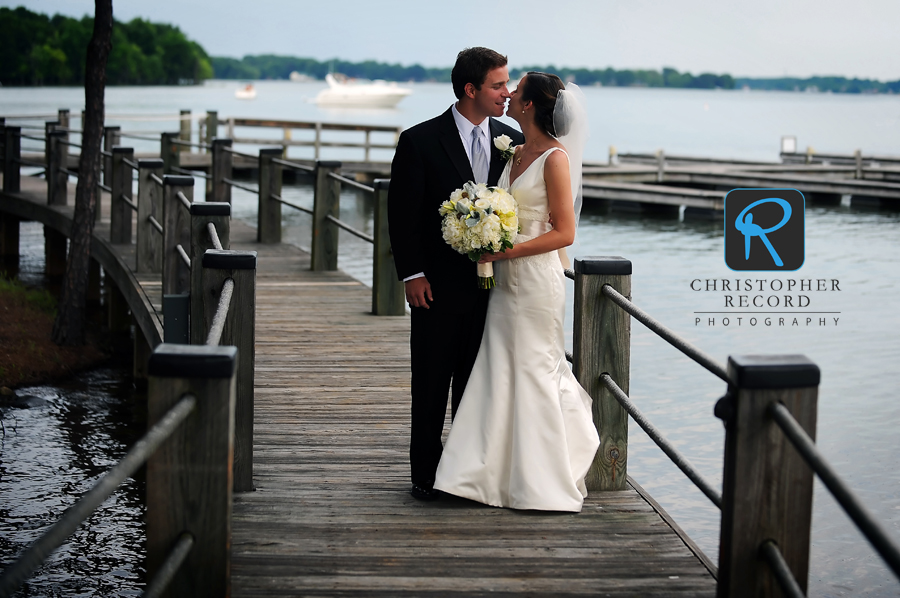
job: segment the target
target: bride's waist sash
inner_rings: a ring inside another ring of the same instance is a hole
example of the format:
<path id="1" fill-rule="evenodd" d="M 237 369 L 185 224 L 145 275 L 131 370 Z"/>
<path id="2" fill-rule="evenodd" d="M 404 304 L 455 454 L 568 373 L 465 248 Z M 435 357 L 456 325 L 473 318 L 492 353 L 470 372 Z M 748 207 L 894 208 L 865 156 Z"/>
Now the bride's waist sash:
<path id="1" fill-rule="evenodd" d="M 519 218 L 519 234 L 535 238 L 547 233 L 553 228 L 550 222 L 523 219 Z M 558 250 L 560 261 L 564 268 L 569 268 L 570 264 L 564 247 Z"/>

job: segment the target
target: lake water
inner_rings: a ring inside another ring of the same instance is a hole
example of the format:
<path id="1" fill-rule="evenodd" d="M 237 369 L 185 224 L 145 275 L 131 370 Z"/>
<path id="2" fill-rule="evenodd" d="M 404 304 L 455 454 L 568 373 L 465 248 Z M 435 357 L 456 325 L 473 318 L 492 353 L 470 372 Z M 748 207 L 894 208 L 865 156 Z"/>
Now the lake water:
<path id="1" fill-rule="evenodd" d="M 573 256 L 620 255 L 634 262 L 633 299 L 640 307 L 723 364 L 728 355 L 802 353 L 821 367 L 817 445 L 894 538 L 900 540 L 900 470 L 896 466 L 900 404 L 895 397 L 896 371 L 900 358 L 900 272 L 894 259 L 900 249 L 900 213 L 853 208 L 847 202 L 833 207 L 806 206 L 806 264 L 794 273 L 736 275 L 723 263 L 723 224 L 603 212 L 586 204 Z M 661 147 L 670 154 L 776 161 L 781 135 L 796 135 L 801 151 L 809 144 L 819 152 L 900 154 L 900 97 L 729 91 L 587 88 L 592 134 L 585 160 L 605 161 L 610 144 L 622 152 L 652 152 Z M 107 90 L 107 112 L 114 114 L 177 114 L 178 109 L 218 110 L 220 117 L 239 116 L 409 126 L 443 111 L 453 101 L 449 85 L 418 84 L 396 110 L 326 111 L 308 102 L 324 83 L 257 82 L 258 98 L 250 102 L 233 99 L 237 83 L 217 81 L 198 88 L 116 88 Z M 632 327 L 631 395 L 637 404 L 714 485 L 721 485 L 723 427 L 711 412 L 726 385 L 635 322 Z M 810 586 L 810 596 L 900 596 L 899 583 L 818 481 L 815 490 Z M 636 426 L 631 425 L 629 473 L 651 493 L 714 560 L 717 556 L 719 512 L 700 494 Z M 739 278 L 775 280 L 837 279 L 840 291 L 809 291 L 810 311 L 837 313 L 767 325 L 763 316 L 752 322 L 697 312 L 724 311 L 724 293 L 691 290 L 692 280 Z M 64 106 L 76 114 L 84 103 L 81 89 L 0 89 L 0 114 L 49 112 Z M 342 231 L 339 267 L 367 283 L 371 283 L 371 247 Z M 342 195 L 341 218 L 370 233 L 372 206 L 354 191 Z M 285 238 L 305 248 L 310 244 L 308 217 L 285 209 Z M 109 119 L 129 131 L 176 130 L 176 120 L 133 121 Z M 255 196 L 234 190 L 235 216 L 255 223 Z M 286 187 L 284 198 L 309 206 L 313 200 L 309 187 Z M 361 159 L 360 150 L 331 150 L 323 159 Z M 137 151 L 156 150 L 159 143 L 135 142 Z M 311 157 L 311 149 L 292 148 L 292 157 Z"/>

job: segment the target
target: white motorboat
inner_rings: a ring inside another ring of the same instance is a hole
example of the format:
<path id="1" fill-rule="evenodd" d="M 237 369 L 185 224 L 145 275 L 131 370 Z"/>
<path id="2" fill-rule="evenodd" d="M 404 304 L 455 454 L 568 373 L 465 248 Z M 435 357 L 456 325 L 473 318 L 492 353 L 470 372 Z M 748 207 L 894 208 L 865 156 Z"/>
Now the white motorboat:
<path id="1" fill-rule="evenodd" d="M 240 88 L 235 91 L 235 98 L 240 99 L 255 99 L 257 92 L 252 84 L 246 84 L 244 87 Z"/>
<path id="2" fill-rule="evenodd" d="M 326 81 L 329 86 L 318 94 L 315 101 L 318 105 L 340 107 L 367 107 L 390 108 L 395 107 L 400 100 L 412 93 L 411 89 L 399 87 L 395 82 L 388 82 L 377 80 L 370 83 L 356 83 L 342 75 L 326 74 Z"/>

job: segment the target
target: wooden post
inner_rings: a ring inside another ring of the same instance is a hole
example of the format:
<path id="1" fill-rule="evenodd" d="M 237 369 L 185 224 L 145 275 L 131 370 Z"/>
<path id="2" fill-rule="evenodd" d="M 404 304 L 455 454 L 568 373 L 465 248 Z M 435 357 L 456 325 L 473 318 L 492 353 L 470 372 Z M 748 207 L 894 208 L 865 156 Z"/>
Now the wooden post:
<path id="1" fill-rule="evenodd" d="M 177 196 L 178 192 L 182 192 L 190 203 L 192 199 L 194 180 L 192 176 L 165 175 L 163 179 L 163 226 L 164 230 L 163 241 L 163 272 L 162 289 L 163 295 L 184 294 L 190 291 L 190 269 L 184 262 L 176 247 L 180 244 L 187 254 L 190 250 L 190 231 L 188 210 Z"/>
<path id="2" fill-rule="evenodd" d="M 45 271 L 48 276 L 54 277 L 64 275 L 67 255 L 67 237 L 62 233 L 48 226 L 44 226 L 45 246 Z"/>
<path id="3" fill-rule="evenodd" d="M 88 304 L 99 305 L 101 301 L 102 290 L 101 287 L 101 267 L 98 261 L 91 259 L 89 263 L 88 283 L 86 295 L 86 300 Z"/>
<path id="4" fill-rule="evenodd" d="M 863 167 L 861 149 L 856 149 L 854 153 L 855 163 L 855 179 L 863 179 Z"/>
<path id="5" fill-rule="evenodd" d="M 364 159 L 367 163 L 370 159 L 371 139 L 370 141 L 371 135 L 371 130 L 365 130 L 365 152 Z"/>
<path id="6" fill-rule="evenodd" d="M 204 344 L 216 312 L 223 285 L 229 277 L 235 282 L 230 306 L 225 322 L 220 344 L 237 346 L 240 357 L 238 365 L 235 416 L 234 491 L 240 492 L 253 490 L 253 452 L 254 382 L 255 348 L 256 278 L 257 252 L 207 250 L 202 257 L 202 273 L 193 292 L 192 304 L 200 304 L 192 310 L 192 340 L 196 335 L 201 336 L 193 344 Z"/>
<path id="7" fill-rule="evenodd" d="M 58 116 L 57 120 L 58 124 L 57 128 L 61 130 L 65 133 L 64 139 L 63 150 L 64 155 L 66 156 L 70 153 L 68 143 L 70 139 L 69 136 L 70 114 L 69 109 L 58 109 Z M 64 160 L 63 166 L 68 169 L 68 160 Z"/>
<path id="8" fill-rule="evenodd" d="M 121 128 L 118 126 L 104 126 L 103 131 L 103 150 L 111 154 L 114 147 L 121 145 Z M 108 186 L 112 186 L 112 160 L 111 156 L 104 156 L 101 162 L 103 171 L 102 183 Z M 99 206 L 96 214 L 100 213 Z"/>
<path id="9" fill-rule="evenodd" d="M 573 342 L 573 372 L 580 383 L 593 399 L 592 411 L 595 425 L 600 433 L 601 444 L 586 478 L 588 490 L 626 490 L 628 446 L 628 414 L 599 379 L 600 373 L 608 373 L 620 388 L 628 395 L 630 380 L 630 338 L 631 316 L 601 293 L 603 286 L 608 285 L 630 300 L 632 263 L 619 256 L 575 259 L 574 337 Z"/>
<path id="10" fill-rule="evenodd" d="M 807 589 L 813 485 L 813 472 L 777 425 L 766 413 L 772 403 L 781 402 L 812 439 L 816 438 L 817 396 L 820 373 L 817 365 L 800 355 L 729 357 L 728 373 L 732 383 L 727 394 L 716 406 L 716 414 L 724 419 L 726 428 L 718 585 L 717 597 L 730 598 L 783 595 L 768 566 L 760 555 L 760 545 L 769 538 L 777 544 L 786 562 L 804 593 Z"/>
<path id="11" fill-rule="evenodd" d="M 665 155 L 663 149 L 659 149 L 656 153 L 657 163 L 657 177 L 656 179 L 658 183 L 662 183 L 664 179 L 665 163 Z"/>
<path id="12" fill-rule="evenodd" d="M 52 130 L 47 133 L 46 139 L 48 160 L 46 172 L 48 205 L 67 206 L 68 174 L 61 171 L 66 165 L 66 159 L 64 139 L 65 135 L 64 131 Z"/>
<path id="13" fill-rule="evenodd" d="M 387 198 L 390 179 L 379 179 L 374 182 L 374 203 L 375 207 L 374 220 L 373 275 L 372 312 L 376 315 L 401 316 L 405 315 L 405 285 L 398 277 L 391 249 L 388 225 Z"/>
<path id="14" fill-rule="evenodd" d="M 20 191 L 20 166 L 19 162 L 21 159 L 21 127 L 13 126 L 7 126 L 3 127 L 4 141 L 3 166 L 3 191 L 9 193 L 15 193 Z"/>
<path id="15" fill-rule="evenodd" d="M 179 152 L 179 147 L 173 140 L 178 139 L 179 133 L 172 133 L 161 133 L 160 157 L 163 161 L 165 174 L 173 174 L 175 168 L 180 166 Z"/>
<path id="16" fill-rule="evenodd" d="M 273 158 L 280 158 L 282 151 L 277 148 L 265 148 L 259 150 L 259 163 L 258 186 L 259 190 L 257 239 L 258 243 L 281 243 L 282 237 L 282 204 L 274 199 L 273 196 L 281 196 L 283 169 L 281 165 L 272 162 Z"/>
<path id="17" fill-rule="evenodd" d="M 192 262 L 191 273 L 191 286 L 192 292 L 199 287 L 195 286 L 201 274 L 201 263 L 203 254 L 209 249 L 216 249 L 208 230 L 208 224 L 212 223 L 216 228 L 218 238 L 224 250 L 230 248 L 230 226 L 231 204 L 216 202 L 194 202 L 191 206 L 190 216 L 191 244 L 189 253 Z M 203 338 L 191 336 L 193 344 L 202 344 L 206 338 L 204 333 Z"/>
<path id="18" fill-rule="evenodd" d="M 110 229 L 110 242 L 114 244 L 130 244 L 132 239 L 132 223 L 133 209 L 124 201 L 123 197 L 133 201 L 133 168 L 126 161 L 134 161 L 134 148 L 127 148 L 115 145 L 112 150 Z"/>
<path id="19" fill-rule="evenodd" d="M 163 177 L 164 165 L 161 159 L 144 159 L 138 161 L 139 170 L 138 183 L 138 213 L 136 227 L 136 270 L 140 273 L 157 273 L 162 272 L 163 236 L 153 225 L 150 219 L 151 215 L 160 225 L 164 222 L 162 205 L 163 188 L 150 177 L 154 174 L 159 178 Z"/>
<path id="20" fill-rule="evenodd" d="M 217 138 L 212 140 L 212 159 L 210 176 L 207 180 L 206 201 L 231 203 L 231 186 L 223 180 L 232 177 L 233 165 L 233 155 L 226 148 L 230 149 L 233 143 L 231 139 L 221 139 Z"/>
<path id="21" fill-rule="evenodd" d="M 338 218 L 341 185 L 339 181 L 327 176 L 331 173 L 339 173 L 341 162 L 337 161 L 317 161 L 315 175 L 314 204 L 312 222 L 311 271 L 330 271 L 337 270 L 338 258 L 338 227 L 326 218 L 329 214 Z"/>
<path id="22" fill-rule="evenodd" d="M 205 144 L 212 146 L 212 141 L 218 136 L 218 115 L 217 111 L 207 111 L 205 131 Z M 208 149 L 205 151 L 209 152 L 212 150 Z"/>
<path id="23" fill-rule="evenodd" d="M 59 125 L 59 121 L 45 121 L 45 150 L 44 163 L 45 165 L 49 164 L 50 156 L 50 151 L 49 136 L 52 131 L 56 130 Z"/>
<path id="24" fill-rule="evenodd" d="M 146 389 L 148 375 L 148 364 L 152 349 L 142 330 L 135 320 L 133 320 L 134 327 L 133 346 L 133 377 L 136 384 Z"/>
<path id="25" fill-rule="evenodd" d="M 154 425 L 186 394 L 196 398 L 196 408 L 148 460 L 146 473 L 147 487 L 147 579 L 153 579 L 183 531 L 191 534 L 195 543 L 182 566 L 175 573 L 167 595 L 176 598 L 230 595 L 230 566 L 232 491 L 232 470 L 235 394 L 235 375 L 238 359 L 237 348 L 160 344 L 151 355 L 148 370 L 148 426 Z"/>
<path id="26" fill-rule="evenodd" d="M 191 110 L 187 109 L 187 110 L 181 109 L 179 119 L 180 127 L 179 138 L 186 143 L 191 143 Z M 189 154 L 191 151 L 191 146 L 181 146 L 183 151 L 184 147 Z"/>
<path id="27" fill-rule="evenodd" d="M 314 151 L 314 159 L 318 161 L 320 157 L 321 138 L 322 128 L 322 122 L 316 122 L 315 134 Z"/>

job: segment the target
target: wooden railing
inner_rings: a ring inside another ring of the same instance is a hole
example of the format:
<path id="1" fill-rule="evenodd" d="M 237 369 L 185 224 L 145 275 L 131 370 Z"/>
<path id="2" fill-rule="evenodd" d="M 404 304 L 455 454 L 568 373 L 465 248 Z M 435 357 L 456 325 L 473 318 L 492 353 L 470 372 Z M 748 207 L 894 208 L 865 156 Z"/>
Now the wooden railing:
<path id="1" fill-rule="evenodd" d="M 575 281 L 574 343 L 571 359 L 576 377 L 593 398 L 595 423 L 601 435 L 601 446 L 586 480 L 589 490 L 622 490 L 626 484 L 628 456 L 628 419 L 629 415 L 722 513 L 719 548 L 718 586 L 717 596 L 731 598 L 784 595 L 804 596 L 808 580 L 814 473 L 819 475 L 826 487 L 900 580 L 900 545 L 869 512 L 814 446 L 820 368 L 801 355 L 730 356 L 726 368 L 638 308 L 631 300 L 631 261 L 618 257 L 576 259 L 574 271 L 565 273 Z M 653 426 L 628 396 L 632 317 L 727 384 L 725 395 L 715 405 L 715 415 L 724 421 L 726 430 L 722 494 L 710 485 L 693 465 Z"/>

